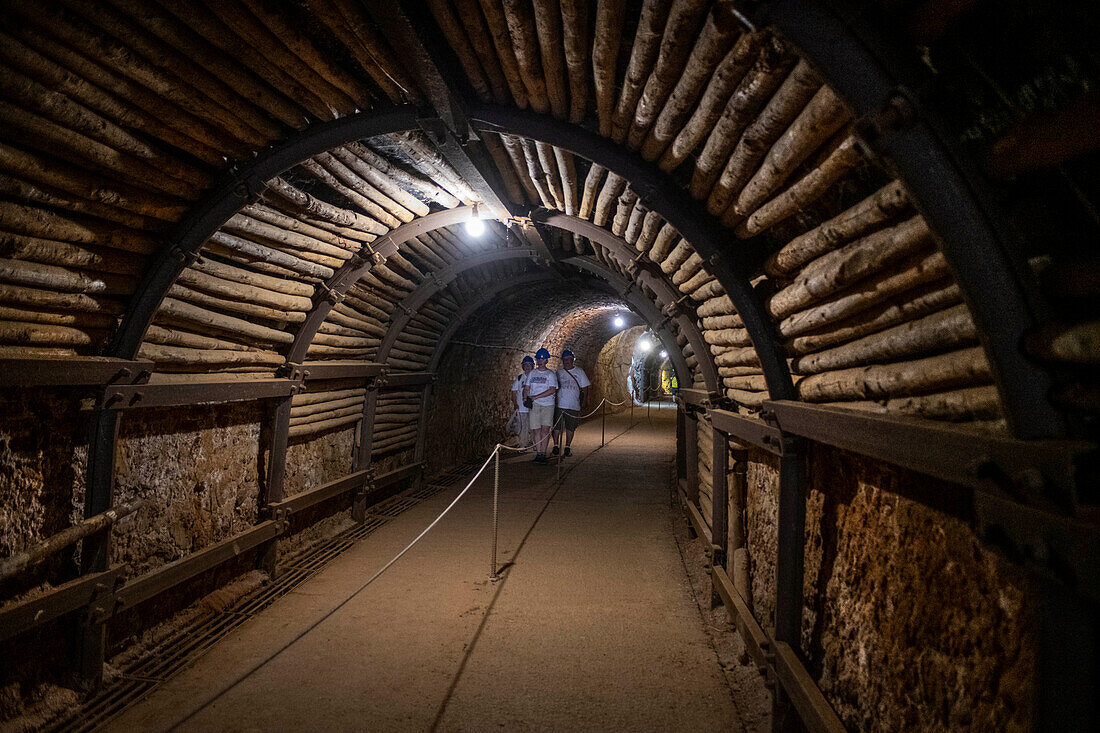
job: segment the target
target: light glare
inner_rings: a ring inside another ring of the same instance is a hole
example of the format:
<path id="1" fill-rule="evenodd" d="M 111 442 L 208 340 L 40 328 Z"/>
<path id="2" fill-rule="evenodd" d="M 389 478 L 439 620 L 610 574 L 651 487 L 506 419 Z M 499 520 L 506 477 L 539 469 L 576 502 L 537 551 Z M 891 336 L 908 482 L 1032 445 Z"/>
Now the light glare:
<path id="1" fill-rule="evenodd" d="M 668 353 L 665 349 L 660 352 L 660 356 L 663 360 L 664 359 L 668 357 Z"/>
<path id="2" fill-rule="evenodd" d="M 651 346 L 650 342 L 646 338 L 642 338 L 638 340 L 638 348 L 643 352 L 648 352 Z"/>
<path id="3" fill-rule="evenodd" d="M 620 316 L 616 316 L 613 322 L 616 328 L 622 328 L 625 323 L 624 319 Z"/>
<path id="4" fill-rule="evenodd" d="M 479 237 L 485 232 L 485 226 L 484 221 L 476 218 L 465 222 L 465 230 L 470 236 Z"/>

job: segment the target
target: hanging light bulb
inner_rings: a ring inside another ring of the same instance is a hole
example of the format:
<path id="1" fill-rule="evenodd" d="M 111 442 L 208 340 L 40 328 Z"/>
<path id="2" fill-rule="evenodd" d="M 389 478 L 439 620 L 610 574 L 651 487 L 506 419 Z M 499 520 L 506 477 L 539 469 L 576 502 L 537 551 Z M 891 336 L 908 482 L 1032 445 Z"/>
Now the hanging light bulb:
<path id="1" fill-rule="evenodd" d="M 664 359 L 668 358 L 668 353 L 665 349 L 660 352 L 660 356 L 663 360 Z"/>
<path id="2" fill-rule="evenodd" d="M 480 217 L 478 207 L 475 205 L 473 209 L 473 218 L 465 222 L 464 226 L 467 234 L 473 237 L 479 237 L 483 235 L 486 229 L 484 221 Z"/>
<path id="3" fill-rule="evenodd" d="M 626 324 L 622 316 L 616 316 L 613 323 L 616 328 L 621 328 Z"/>
<path id="4" fill-rule="evenodd" d="M 651 344 L 648 339 L 643 337 L 638 340 L 637 344 L 639 349 L 643 352 L 647 352 L 651 349 Z"/>

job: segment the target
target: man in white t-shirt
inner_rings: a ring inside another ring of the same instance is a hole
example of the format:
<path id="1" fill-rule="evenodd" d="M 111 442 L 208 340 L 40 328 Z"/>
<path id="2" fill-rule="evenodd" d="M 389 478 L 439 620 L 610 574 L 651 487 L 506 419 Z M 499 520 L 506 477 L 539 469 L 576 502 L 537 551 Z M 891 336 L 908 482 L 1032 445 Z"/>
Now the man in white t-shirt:
<path id="1" fill-rule="evenodd" d="M 557 377 L 559 385 L 556 422 L 557 426 L 553 432 L 554 443 L 553 454 L 558 454 L 563 428 L 565 433 L 564 456 L 571 456 L 570 446 L 578 423 L 578 416 L 582 408 L 586 403 L 590 381 L 583 369 L 575 365 L 575 357 L 571 350 L 567 349 L 562 352 L 562 369 L 557 370 Z"/>
<path id="2" fill-rule="evenodd" d="M 512 397 L 517 414 L 519 447 L 526 448 L 531 444 L 531 438 L 529 418 L 529 410 L 524 404 L 524 389 L 528 377 L 534 368 L 534 360 L 528 355 L 523 357 L 521 364 L 522 372 L 513 382 L 512 390 Z"/>
<path id="3" fill-rule="evenodd" d="M 551 427 L 554 421 L 555 394 L 559 386 L 555 372 L 546 367 L 550 354 L 545 348 L 540 348 L 535 355 L 536 368 L 527 376 L 527 382 L 524 388 L 524 396 L 530 397 L 532 401 L 529 415 L 530 425 L 537 451 L 534 462 L 541 464 L 548 463 L 546 452 Z"/>

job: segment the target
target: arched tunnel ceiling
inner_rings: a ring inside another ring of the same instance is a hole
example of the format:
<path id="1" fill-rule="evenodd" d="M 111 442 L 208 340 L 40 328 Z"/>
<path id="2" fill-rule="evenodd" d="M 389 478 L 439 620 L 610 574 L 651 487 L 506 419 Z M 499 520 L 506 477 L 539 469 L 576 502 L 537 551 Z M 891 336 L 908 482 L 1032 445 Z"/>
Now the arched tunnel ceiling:
<path id="1" fill-rule="evenodd" d="M 804 39 L 787 3 L 771 3 L 761 15 L 782 28 L 745 29 L 731 3 L 648 3 L 627 13 L 623 4 L 564 3 L 560 26 L 515 4 L 480 3 L 481 15 L 457 16 L 450 4 L 347 3 L 270 6 L 248 0 L 215 15 L 205 4 L 149 5 L 122 0 L 108 4 L 46 3 L 39 13 L 12 6 L 4 53 L 9 141 L 3 145 L 7 204 L 1 220 L 9 243 L 8 343 L 21 354 L 140 353 L 170 370 L 270 370 L 298 358 L 364 358 L 385 338 L 406 296 L 475 251 L 533 247 L 534 258 L 555 269 L 566 256 L 589 258 L 628 282 L 655 278 L 680 295 L 669 326 L 681 334 L 690 320 L 698 331 L 687 355 L 710 367 L 724 397 L 751 411 L 767 395 L 956 419 L 1026 418 L 1034 429 L 1051 430 L 1046 376 L 1021 356 L 1016 344 L 1035 319 L 1036 296 L 1020 266 L 987 241 L 977 212 L 969 230 L 939 229 L 950 206 L 913 178 L 897 183 L 887 171 L 912 171 L 906 151 L 894 145 L 893 168 L 880 166 L 875 140 L 892 140 L 889 123 L 868 134 L 860 100 L 846 80 L 831 87 L 840 67 Z M 375 239 L 469 202 L 509 223 L 487 244 L 472 245 L 454 226 L 420 232 L 377 257 L 371 254 Z M 589 239 L 527 224 L 531 206 L 592 221 L 637 250 L 630 263 Z M 982 290 L 969 261 L 976 256 L 1013 283 Z M 490 278 L 524 277 L 527 271 L 510 260 L 484 272 Z M 1061 359 L 1050 345 L 1058 331 L 1028 341 L 1051 361 Z M 644 283 L 637 290 L 666 309 L 674 307 Z M 241 164 L 219 177 L 227 159 Z"/>

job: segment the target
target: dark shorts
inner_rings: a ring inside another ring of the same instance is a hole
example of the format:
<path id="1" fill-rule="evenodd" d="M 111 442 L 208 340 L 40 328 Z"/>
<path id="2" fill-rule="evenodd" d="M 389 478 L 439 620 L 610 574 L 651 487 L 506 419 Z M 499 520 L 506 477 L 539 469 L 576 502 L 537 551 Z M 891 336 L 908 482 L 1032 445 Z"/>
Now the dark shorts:
<path id="1" fill-rule="evenodd" d="M 575 432 L 579 423 L 578 416 L 579 410 L 557 408 L 555 418 L 555 429 L 560 429 L 564 428 L 567 432 Z"/>

